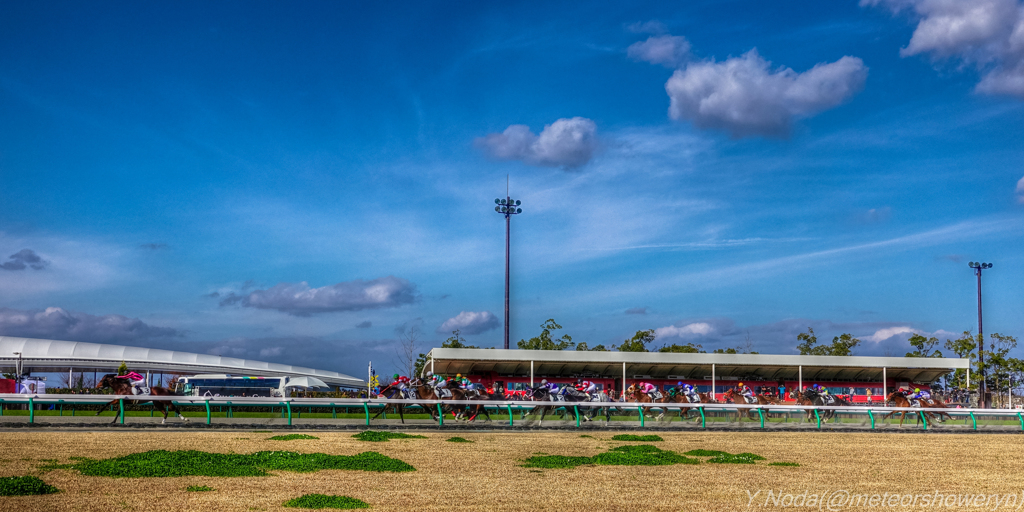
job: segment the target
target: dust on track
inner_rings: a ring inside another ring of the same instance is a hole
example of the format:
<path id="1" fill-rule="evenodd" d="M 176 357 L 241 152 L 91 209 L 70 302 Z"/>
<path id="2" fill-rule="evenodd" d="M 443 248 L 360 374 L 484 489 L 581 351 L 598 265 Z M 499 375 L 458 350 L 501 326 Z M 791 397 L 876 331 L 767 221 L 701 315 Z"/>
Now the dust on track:
<path id="1" fill-rule="evenodd" d="M 418 471 L 398 474 L 332 470 L 309 473 L 274 472 L 273 476 L 234 478 L 192 477 L 143 479 L 87 477 L 70 470 L 54 470 L 40 476 L 63 491 L 56 495 L 0 498 L 0 511 L 71 510 L 98 511 L 142 510 L 277 511 L 286 500 L 308 493 L 337 494 L 362 499 L 380 511 L 583 511 L 774 510 L 762 507 L 747 508 L 749 492 L 772 489 L 794 492 L 846 489 L 858 493 L 1019 493 L 1024 487 L 1024 472 L 1019 471 L 1020 437 L 1012 435 L 918 435 L 774 432 L 657 432 L 666 440 L 657 446 L 682 453 L 696 448 L 761 454 L 771 461 L 798 462 L 800 467 L 701 464 L 645 467 L 605 466 L 537 470 L 520 467 L 521 460 L 534 454 L 592 456 L 624 443 L 611 441 L 612 431 L 587 431 L 593 438 L 580 438 L 581 432 L 415 432 L 429 439 L 394 440 L 379 444 L 351 439 L 352 432 L 317 431 L 318 440 L 268 441 L 272 433 L 205 431 L 8 431 L 0 434 L 0 476 L 40 474 L 38 468 L 51 458 L 65 464 L 72 457 L 106 458 L 157 449 L 247 453 L 266 450 L 287 450 L 347 455 L 373 450 L 412 464 Z M 206 485 L 218 490 L 192 494 L 183 490 L 190 485 Z M 456 434 L 475 443 L 449 443 L 444 440 Z"/>

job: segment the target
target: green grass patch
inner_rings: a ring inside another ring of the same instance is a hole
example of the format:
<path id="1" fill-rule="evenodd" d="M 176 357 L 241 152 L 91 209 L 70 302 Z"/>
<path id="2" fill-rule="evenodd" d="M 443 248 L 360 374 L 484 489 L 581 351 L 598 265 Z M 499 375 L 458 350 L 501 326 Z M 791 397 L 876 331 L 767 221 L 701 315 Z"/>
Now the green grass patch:
<path id="1" fill-rule="evenodd" d="M 617 441 L 627 441 L 650 442 L 659 442 L 664 440 L 660 436 L 656 435 L 644 435 L 622 434 L 612 436 L 612 440 Z"/>
<path id="2" fill-rule="evenodd" d="M 267 439 L 270 440 L 283 441 L 300 440 L 311 439 L 315 440 L 320 438 L 314 436 L 303 434 L 289 434 L 285 435 L 274 436 Z"/>
<path id="3" fill-rule="evenodd" d="M 766 460 L 764 457 L 750 453 L 741 453 L 739 454 L 727 454 L 714 457 L 707 461 L 711 463 L 732 464 L 754 464 L 760 460 Z"/>
<path id="4" fill-rule="evenodd" d="M 33 476 L 16 476 L 12 477 L 0 477 L 0 496 L 15 496 L 51 494 L 61 492 L 57 488 L 47 484 L 37 477 Z"/>
<path id="5" fill-rule="evenodd" d="M 473 443 L 473 441 L 460 437 L 452 437 L 446 440 L 448 441 L 446 442 L 465 443 Z"/>
<path id="6" fill-rule="evenodd" d="M 699 460 L 683 456 L 671 451 L 663 450 L 651 445 L 633 445 L 614 448 L 607 452 L 591 457 L 581 457 L 554 455 L 533 456 L 524 461 L 523 467 L 534 468 L 570 468 L 588 464 L 599 465 L 649 466 L 683 464 L 699 464 Z"/>
<path id="7" fill-rule="evenodd" d="M 308 494 L 288 501 L 283 504 L 284 507 L 314 509 L 354 509 L 369 508 L 370 505 L 358 499 L 345 496 L 314 494 Z"/>
<path id="8" fill-rule="evenodd" d="M 772 462 L 767 465 L 772 466 L 779 466 L 796 467 L 801 466 L 797 463 L 791 462 Z"/>
<path id="9" fill-rule="evenodd" d="M 202 492 L 215 491 L 216 489 L 206 486 L 190 486 L 186 488 L 186 492 Z"/>
<path id="10" fill-rule="evenodd" d="M 354 456 L 332 455 L 320 453 L 305 454 L 286 451 L 266 451 L 249 454 L 226 454 L 197 451 L 174 451 L 156 450 L 103 460 L 82 459 L 65 465 L 53 465 L 42 467 L 43 470 L 62 469 L 74 469 L 87 476 L 128 477 L 169 477 L 192 476 L 229 477 L 264 476 L 271 470 L 306 472 L 330 469 L 355 470 L 378 472 L 396 472 L 415 471 L 414 467 L 402 461 L 374 452 L 365 452 Z"/>
<path id="11" fill-rule="evenodd" d="M 583 438 L 593 438 L 593 436 L 587 435 L 581 435 L 578 437 Z"/>
<path id="12" fill-rule="evenodd" d="M 423 439 L 427 436 L 404 434 L 406 433 L 383 431 L 376 431 L 368 430 L 352 436 L 352 437 L 362 441 L 379 442 L 385 442 L 391 439 L 403 439 L 418 438 Z"/>
<path id="13" fill-rule="evenodd" d="M 701 457 L 729 456 L 731 456 L 731 454 L 727 452 L 714 450 L 697 449 L 686 452 L 685 455 Z"/>

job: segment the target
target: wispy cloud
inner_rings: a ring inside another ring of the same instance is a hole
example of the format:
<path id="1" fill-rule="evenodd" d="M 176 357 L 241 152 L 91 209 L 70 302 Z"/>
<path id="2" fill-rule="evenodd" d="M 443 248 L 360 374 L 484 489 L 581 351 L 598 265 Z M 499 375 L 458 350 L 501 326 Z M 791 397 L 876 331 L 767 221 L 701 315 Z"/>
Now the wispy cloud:
<path id="1" fill-rule="evenodd" d="M 322 313 L 373 309 L 392 308 L 415 302 L 417 298 L 416 286 L 407 280 L 391 276 L 366 281 L 360 279 L 312 289 L 306 282 L 296 283 L 281 283 L 265 290 L 256 290 L 244 295 L 233 294 L 221 300 L 220 304 L 224 306 L 238 303 L 245 307 L 276 310 L 297 316 L 307 316 L 317 313 Z"/>

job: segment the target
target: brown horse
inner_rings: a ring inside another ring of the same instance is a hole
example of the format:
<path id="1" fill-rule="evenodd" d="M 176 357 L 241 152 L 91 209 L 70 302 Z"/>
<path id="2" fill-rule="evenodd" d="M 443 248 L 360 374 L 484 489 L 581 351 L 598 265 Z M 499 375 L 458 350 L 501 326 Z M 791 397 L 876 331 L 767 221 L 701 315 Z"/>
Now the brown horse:
<path id="1" fill-rule="evenodd" d="M 634 399 L 631 401 L 638 403 L 650 403 L 654 404 L 661 403 L 671 403 L 672 401 L 669 397 L 663 394 L 662 398 L 655 399 L 642 391 L 635 385 L 631 385 L 626 391 L 626 397 Z M 656 408 L 661 410 L 661 413 L 654 419 L 659 420 L 663 419 L 667 409 L 661 408 Z M 647 416 L 652 407 L 643 407 L 641 413 Z"/>
<path id="2" fill-rule="evenodd" d="M 692 407 L 690 408 L 683 409 L 679 412 L 681 417 L 689 417 L 690 413 L 694 413 L 694 421 L 697 423 L 701 422 L 701 415 L 698 410 L 704 407 Z M 668 403 L 692 403 L 685 394 L 676 392 L 677 393 L 670 393 L 668 397 Z M 707 403 L 714 403 L 711 393 L 703 393 L 697 392 L 698 399 L 698 403 L 706 404 Z"/>
<path id="3" fill-rule="evenodd" d="M 405 398 L 400 395 L 400 390 L 391 383 L 383 388 L 378 393 L 378 398 L 383 397 L 388 399 L 399 398 L 397 399 Z M 371 421 L 376 419 L 387 412 L 388 409 L 394 409 L 399 413 L 401 421 L 404 425 L 404 408 L 407 407 L 403 404 L 386 404 L 376 415 L 371 418 Z"/>
<path id="4" fill-rule="evenodd" d="M 741 403 L 752 405 L 756 404 L 763 405 L 773 405 L 773 403 L 763 396 L 758 394 L 754 396 L 755 402 L 748 402 L 743 396 L 738 394 L 737 390 L 734 388 L 727 391 L 722 395 L 726 401 L 726 402 Z M 755 409 L 745 409 L 748 418 L 753 420 L 761 418 Z M 742 416 L 741 409 L 737 408 L 737 413 L 738 417 Z M 742 402 L 735 402 L 738 397 Z"/>
<path id="5" fill-rule="evenodd" d="M 114 374 L 106 374 L 97 385 L 97 389 L 111 388 L 115 394 L 133 396 L 131 385 L 127 379 L 119 378 Z M 171 401 L 163 401 L 139 399 L 132 399 L 135 404 L 150 402 L 159 410 L 163 413 L 163 418 L 160 424 L 165 424 L 168 414 L 168 409 L 174 412 L 183 421 L 188 422 L 189 420 L 185 418 Z M 180 396 L 180 395 L 164 387 L 153 386 L 149 388 L 151 396 Z M 107 404 L 96 413 L 97 417 L 108 406 L 118 404 L 119 399 L 115 399 Z M 121 413 L 119 408 L 112 423 L 116 423 Z"/>
<path id="6" fill-rule="evenodd" d="M 798 389 L 794 389 L 790 391 L 790 397 L 794 399 L 797 405 L 812 406 L 814 405 L 812 401 L 804 396 Z M 806 420 L 809 422 L 813 421 L 814 413 L 814 409 L 806 410 L 807 417 Z"/>
<path id="7" fill-rule="evenodd" d="M 897 390 L 888 395 L 887 401 L 892 401 L 895 407 L 911 407 L 913 406 L 904 392 Z M 935 400 L 932 404 L 924 400 L 919 400 L 917 406 L 923 409 L 934 408 L 944 408 L 945 404 L 939 400 Z M 943 411 L 938 411 L 934 413 L 922 410 L 921 413 L 928 419 L 934 420 L 937 416 L 941 420 L 943 415 L 952 420 L 952 417 L 947 413 Z M 893 411 L 881 418 L 884 419 L 894 415 L 902 413 L 899 427 L 901 428 L 908 411 Z"/>

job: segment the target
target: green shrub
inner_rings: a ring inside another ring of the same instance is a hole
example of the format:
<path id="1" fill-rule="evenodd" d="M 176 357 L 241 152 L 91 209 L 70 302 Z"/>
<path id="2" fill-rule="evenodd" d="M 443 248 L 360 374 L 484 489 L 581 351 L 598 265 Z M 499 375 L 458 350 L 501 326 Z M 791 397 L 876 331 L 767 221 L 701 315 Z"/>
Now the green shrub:
<path id="1" fill-rule="evenodd" d="M 190 486 L 186 488 L 186 491 L 191 492 L 200 492 L 215 491 L 215 489 L 207 486 Z"/>
<path id="2" fill-rule="evenodd" d="M 733 455 L 731 454 L 719 455 L 708 460 L 708 462 L 713 463 L 742 464 L 754 464 L 759 460 L 765 460 L 765 457 L 750 453 L 742 453 Z"/>
<path id="3" fill-rule="evenodd" d="M 664 441 L 661 437 L 657 435 L 644 435 L 622 434 L 612 436 L 612 440 L 617 441 L 630 441 L 649 442 L 653 442 Z"/>
<path id="4" fill-rule="evenodd" d="M 772 466 L 780 466 L 797 467 L 801 466 L 797 463 L 791 462 L 772 462 L 767 465 Z"/>
<path id="5" fill-rule="evenodd" d="M 473 443 L 473 441 L 465 439 L 461 437 L 452 437 L 446 440 L 448 441 L 446 442 L 465 443 Z"/>
<path id="6" fill-rule="evenodd" d="M 398 432 L 378 431 L 374 431 L 368 430 L 352 436 L 357 439 L 362 441 L 379 442 L 385 442 L 391 439 L 426 438 L 426 436 L 416 435 L 412 435 Z"/>
<path id="7" fill-rule="evenodd" d="M 311 439 L 315 440 L 320 438 L 314 436 L 303 434 L 289 434 L 287 435 L 283 435 L 275 436 L 268 438 L 268 440 L 287 441 L 294 440 L 307 439 Z"/>
<path id="8" fill-rule="evenodd" d="M 369 508 L 370 505 L 358 499 L 345 496 L 328 495 L 318 494 L 308 494 L 288 501 L 283 504 L 284 507 L 315 509 L 323 509 L 327 508 L 336 509 L 352 509 Z"/>
<path id="9" fill-rule="evenodd" d="M 686 452 L 685 455 L 703 457 L 730 456 L 731 454 L 723 451 L 713 450 L 696 449 Z"/>
<path id="10" fill-rule="evenodd" d="M 66 465 L 53 465 L 42 469 L 74 469 L 87 476 L 128 477 L 165 477 L 198 476 L 226 477 L 265 476 L 268 470 L 282 470 L 298 472 L 310 472 L 328 469 L 357 470 L 379 472 L 394 472 L 415 471 L 414 467 L 400 460 L 391 458 L 375 452 L 365 452 L 354 456 L 330 455 L 321 453 L 303 454 L 286 451 L 266 451 L 249 454 L 226 454 L 195 451 L 175 451 L 155 450 L 115 458 L 100 460 L 83 459 Z"/>
<path id="11" fill-rule="evenodd" d="M 588 464 L 603 465 L 627 465 L 631 466 L 644 465 L 649 466 L 683 464 L 699 464 L 699 460 L 683 456 L 671 451 L 663 450 L 651 445 L 631 445 L 618 447 L 592 457 L 580 457 L 553 455 L 533 456 L 524 461 L 523 467 L 542 468 L 570 468 Z"/>
<path id="12" fill-rule="evenodd" d="M 579 457 L 555 455 L 530 456 L 522 466 L 529 468 L 570 468 L 593 463 L 591 457 Z"/>
<path id="13" fill-rule="evenodd" d="M 57 488 L 47 484 L 37 477 L 33 476 L 15 476 L 13 477 L 0 477 L 0 496 L 45 495 L 60 492 Z"/>

